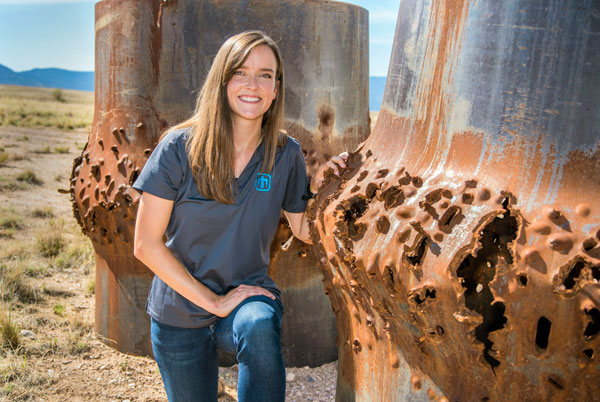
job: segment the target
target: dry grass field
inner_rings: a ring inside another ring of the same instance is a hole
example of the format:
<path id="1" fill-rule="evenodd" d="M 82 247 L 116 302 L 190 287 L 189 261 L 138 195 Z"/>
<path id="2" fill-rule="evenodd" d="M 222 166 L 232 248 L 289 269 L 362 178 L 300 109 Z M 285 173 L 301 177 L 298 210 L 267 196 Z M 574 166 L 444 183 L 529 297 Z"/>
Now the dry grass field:
<path id="1" fill-rule="evenodd" d="M 59 193 L 59 189 L 68 189 L 73 158 L 79 156 L 86 142 L 93 112 L 93 93 L 63 90 L 61 100 L 56 100 L 53 90 L 0 85 L 0 401 L 95 401 L 102 402 L 167 401 L 156 365 L 151 358 L 126 355 L 108 347 L 99 341 L 94 331 L 94 258 L 91 243 L 81 232 L 72 214 L 69 195 Z M 288 369 L 287 401 L 332 401 L 335 393 L 336 362 L 312 369 L 306 368 Z M 219 401 L 236 401 L 236 366 L 219 370 L 225 388 Z"/>
<path id="2" fill-rule="evenodd" d="M 0 85 L 0 126 L 33 127 L 52 127 L 60 129 L 71 130 L 80 128 L 89 129 L 93 118 L 93 105 L 94 101 L 92 92 L 56 89 Z"/>

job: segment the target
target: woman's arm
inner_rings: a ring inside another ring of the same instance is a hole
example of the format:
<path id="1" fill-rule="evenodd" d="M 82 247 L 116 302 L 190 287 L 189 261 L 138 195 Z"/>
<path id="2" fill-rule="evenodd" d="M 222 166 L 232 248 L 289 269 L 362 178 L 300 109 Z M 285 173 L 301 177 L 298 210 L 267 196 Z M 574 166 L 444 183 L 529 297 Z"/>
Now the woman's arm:
<path id="1" fill-rule="evenodd" d="M 293 235 L 302 241 L 308 244 L 312 244 L 312 240 L 310 238 L 308 218 L 306 212 L 295 213 L 291 213 L 284 210 L 285 215 L 291 228 Z M 324 178 L 324 172 L 329 169 L 333 169 L 335 175 L 339 176 L 340 172 L 340 168 L 345 168 L 347 164 L 345 164 L 348 154 L 345 152 L 341 154 L 333 157 L 324 164 L 320 166 L 311 185 L 310 191 L 315 194 L 323 182 Z M 313 201 L 309 200 L 309 204 Z"/>
<path id="2" fill-rule="evenodd" d="M 191 275 L 187 269 L 178 261 L 164 243 L 163 237 L 168 224 L 173 206 L 173 201 L 161 198 L 145 192 L 141 196 L 138 211 L 135 230 L 134 255 L 169 286 L 182 296 L 211 313 L 224 318 L 242 301 L 248 297 L 256 295 L 263 295 L 274 298 L 273 294 L 265 289 L 257 286 L 240 285 L 226 294 L 221 296 L 215 293 Z"/>

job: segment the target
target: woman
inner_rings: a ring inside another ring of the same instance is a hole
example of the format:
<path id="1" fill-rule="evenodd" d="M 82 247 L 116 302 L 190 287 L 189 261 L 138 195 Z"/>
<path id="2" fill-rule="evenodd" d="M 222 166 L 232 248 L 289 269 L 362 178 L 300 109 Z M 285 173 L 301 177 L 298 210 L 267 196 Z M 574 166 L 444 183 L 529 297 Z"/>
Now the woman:
<path id="1" fill-rule="evenodd" d="M 200 93 L 194 115 L 188 120 L 168 130 L 163 136 L 134 185 L 142 194 L 136 224 L 134 254 L 155 273 L 146 309 L 151 317 L 151 337 L 154 354 L 170 401 L 217 401 L 218 368 L 217 347 L 235 354 L 238 361 L 238 396 L 240 401 L 283 401 L 285 394 L 285 371 L 280 347 L 281 294 L 267 273 L 270 247 L 283 209 L 294 235 L 305 243 L 310 243 L 307 218 L 304 213 L 309 186 L 304 159 L 298 142 L 280 132 L 284 114 L 284 74 L 282 60 L 276 44 L 261 31 L 248 31 L 229 38 L 218 52 Z M 319 169 L 313 186 L 319 188 L 325 168 L 346 167 L 341 157 L 335 157 Z"/>

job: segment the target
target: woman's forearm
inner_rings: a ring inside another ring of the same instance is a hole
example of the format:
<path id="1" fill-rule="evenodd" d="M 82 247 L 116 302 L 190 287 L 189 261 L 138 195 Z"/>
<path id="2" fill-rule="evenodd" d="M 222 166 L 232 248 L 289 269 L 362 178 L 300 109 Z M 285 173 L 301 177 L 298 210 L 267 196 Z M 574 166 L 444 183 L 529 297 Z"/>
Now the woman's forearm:
<path id="1" fill-rule="evenodd" d="M 134 255 L 160 278 L 165 283 L 179 294 L 200 307 L 213 314 L 218 314 L 218 305 L 217 301 L 218 297 L 214 292 L 191 275 L 187 269 L 180 263 L 162 241 L 156 241 L 140 240 L 136 242 Z"/>

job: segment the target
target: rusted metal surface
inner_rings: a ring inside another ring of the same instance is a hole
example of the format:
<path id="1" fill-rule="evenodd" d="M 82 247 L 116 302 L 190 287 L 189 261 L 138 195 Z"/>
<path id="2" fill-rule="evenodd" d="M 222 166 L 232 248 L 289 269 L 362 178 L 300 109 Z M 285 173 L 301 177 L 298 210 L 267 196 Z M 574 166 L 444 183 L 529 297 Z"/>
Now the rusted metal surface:
<path id="1" fill-rule="evenodd" d="M 132 254 L 133 229 L 139 196 L 131 186 L 155 145 L 163 129 L 188 117 L 193 111 L 198 90 L 218 49 L 227 37 L 247 29 L 262 29 L 277 41 L 281 49 L 286 69 L 286 129 L 301 142 L 307 154 L 310 173 L 331 155 L 346 149 L 353 149 L 368 136 L 369 118 L 368 114 L 367 13 L 361 8 L 331 1 L 271 0 L 236 1 L 232 0 L 193 1 L 189 0 L 104 0 L 96 4 L 96 96 L 93 127 L 86 148 L 74 164 L 71 186 L 74 212 L 83 230 L 92 240 L 97 255 L 96 330 L 108 344 L 128 353 L 149 354 L 149 322 L 144 309 L 151 274 Z M 310 249 L 294 241 L 286 252 L 276 244 L 273 248 L 270 275 L 282 287 L 285 310 L 282 340 L 286 365 L 317 365 L 335 359 L 337 352 L 335 344 L 336 326 L 330 303 L 324 292 L 318 263 Z M 283 243 L 289 236 L 285 225 L 281 225 L 276 240 Z"/>
<path id="2" fill-rule="evenodd" d="M 548 0 L 473 1 L 463 0 L 434 1 L 402 0 L 384 101 L 372 134 L 352 156 L 340 179 L 329 176 L 313 209 L 312 236 L 324 269 L 326 288 L 334 305 L 340 338 L 337 401 L 395 401 L 418 400 L 485 401 L 598 400 L 600 393 L 600 136 L 600 2 Z"/>

